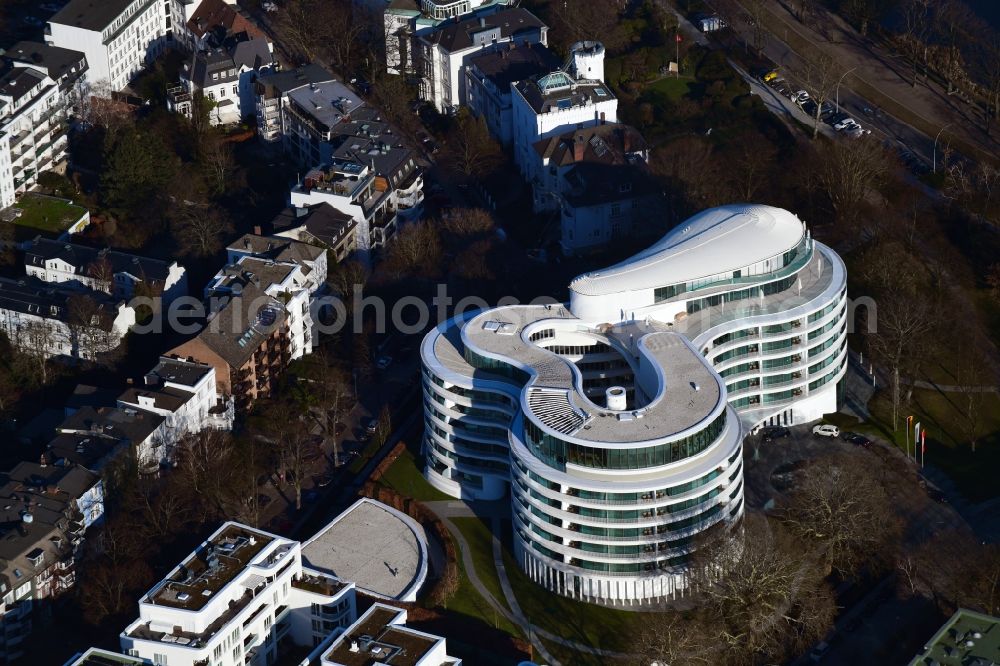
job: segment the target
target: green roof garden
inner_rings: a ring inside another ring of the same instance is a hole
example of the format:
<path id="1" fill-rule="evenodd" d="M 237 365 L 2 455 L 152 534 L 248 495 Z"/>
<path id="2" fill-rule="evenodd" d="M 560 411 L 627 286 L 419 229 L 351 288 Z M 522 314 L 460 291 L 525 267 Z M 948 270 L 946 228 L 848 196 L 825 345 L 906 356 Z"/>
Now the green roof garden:
<path id="1" fill-rule="evenodd" d="M 30 192 L 25 194 L 9 208 L 4 218 L 23 229 L 30 229 L 36 234 L 40 232 L 57 236 L 65 232 L 76 233 L 89 222 L 89 211 L 65 199 Z"/>

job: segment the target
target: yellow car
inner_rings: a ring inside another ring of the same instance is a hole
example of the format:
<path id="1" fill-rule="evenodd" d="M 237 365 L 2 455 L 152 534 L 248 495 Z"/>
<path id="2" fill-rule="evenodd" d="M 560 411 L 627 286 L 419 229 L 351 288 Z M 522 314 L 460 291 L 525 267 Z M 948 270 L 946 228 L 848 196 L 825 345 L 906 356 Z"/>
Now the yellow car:
<path id="1" fill-rule="evenodd" d="M 775 69 L 768 72 L 761 78 L 766 83 L 771 81 L 778 77 L 778 70 Z"/>

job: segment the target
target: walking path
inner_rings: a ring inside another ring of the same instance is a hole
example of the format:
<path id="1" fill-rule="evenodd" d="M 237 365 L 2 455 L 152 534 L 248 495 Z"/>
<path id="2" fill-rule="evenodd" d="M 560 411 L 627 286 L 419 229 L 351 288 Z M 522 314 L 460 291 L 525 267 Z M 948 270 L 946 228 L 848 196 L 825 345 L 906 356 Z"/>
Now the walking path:
<path id="1" fill-rule="evenodd" d="M 534 636 L 530 626 L 520 609 L 508 583 L 502 587 L 509 605 L 514 610 L 514 614 L 496 600 L 479 577 L 471 555 L 471 548 L 464 536 L 451 519 L 457 517 L 476 517 L 471 509 L 462 502 L 437 501 L 424 504 L 440 518 L 454 538 L 462 557 L 462 562 L 470 582 L 483 599 L 499 614 L 520 628 L 539 655 L 552 666 L 563 666 L 546 649 L 544 645 Z M 507 580 L 505 571 L 501 576 L 502 586 Z M 494 534 L 494 553 L 498 543 Z"/>
<path id="2" fill-rule="evenodd" d="M 579 653 L 610 658 L 628 658 L 627 654 L 602 649 L 567 639 L 532 624 L 523 611 L 514 593 L 503 559 L 502 545 L 498 535 L 502 530 L 502 517 L 488 506 L 478 513 L 466 503 L 459 501 L 432 501 L 424 504 L 443 521 L 455 539 L 460 551 L 464 567 L 472 585 L 494 610 L 519 627 L 541 657 L 551 666 L 561 666 L 561 662 L 549 653 L 539 639 L 543 639 Z M 451 518 L 481 518 L 484 514 L 491 519 L 492 547 L 494 563 L 505 599 L 510 610 L 496 599 L 478 576 L 471 554 L 471 547 Z"/>

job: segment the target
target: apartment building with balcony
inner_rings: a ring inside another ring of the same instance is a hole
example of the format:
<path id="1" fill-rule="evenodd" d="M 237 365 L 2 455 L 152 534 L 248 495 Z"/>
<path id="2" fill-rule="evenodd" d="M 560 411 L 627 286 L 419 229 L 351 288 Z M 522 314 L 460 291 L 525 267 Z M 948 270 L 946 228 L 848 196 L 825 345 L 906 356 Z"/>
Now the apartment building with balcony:
<path id="1" fill-rule="evenodd" d="M 207 429 L 228 430 L 232 428 L 234 417 L 234 401 L 219 396 L 217 388 L 214 368 L 205 364 L 178 358 L 163 357 L 139 382 L 129 382 L 129 386 L 116 400 L 118 408 L 144 411 L 163 417 L 162 436 L 171 450 L 166 453 L 166 460 L 173 460 L 173 447 L 185 437 Z"/>
<path id="2" fill-rule="evenodd" d="M 464 68 L 465 84 L 465 103 L 473 115 L 484 119 L 490 132 L 503 146 L 510 147 L 513 141 L 513 118 L 511 88 L 514 83 L 546 74 L 558 68 L 560 63 L 553 53 L 544 45 L 539 43 L 518 44 L 514 42 L 508 42 L 501 48 L 489 49 L 470 58 Z"/>
<path id="3" fill-rule="evenodd" d="M 265 141 L 281 141 L 284 151 L 304 167 L 329 161 L 332 155 L 334 138 L 338 133 L 338 125 L 349 120 L 354 113 L 364 106 L 364 102 L 356 93 L 318 65 L 307 65 L 298 69 L 278 72 L 260 76 L 255 86 L 258 132 Z"/>
<path id="4" fill-rule="evenodd" d="M 88 524 L 98 522 L 103 514 L 103 487 L 100 477 L 80 467 L 59 468 L 23 463 L 4 476 L 0 491 L 5 506 L 0 510 L 3 536 L 0 540 L 0 595 L 0 663 L 22 663 L 24 641 L 51 611 L 50 600 L 67 592 L 75 583 L 75 559 Z"/>
<path id="5" fill-rule="evenodd" d="M 327 204 L 341 213 L 349 216 L 356 221 L 356 245 L 359 258 L 363 261 L 370 260 L 372 253 L 384 247 L 397 230 L 400 205 L 398 196 L 389 179 L 378 175 L 369 163 L 352 159 L 336 159 L 331 162 L 310 170 L 302 181 L 290 191 L 290 204 L 296 208 L 305 208 L 322 204 Z"/>
<path id="6" fill-rule="evenodd" d="M 311 88 L 322 84 L 336 81 L 336 77 L 318 64 L 308 64 L 294 69 L 275 72 L 259 77 L 255 85 L 257 126 L 258 135 L 266 142 L 284 142 L 286 135 L 292 131 L 291 118 L 284 112 L 291 102 L 291 93 L 304 87 Z"/>
<path id="7" fill-rule="evenodd" d="M 82 52 L 27 42 L 20 42 L 4 53 L 0 64 L 0 209 L 12 205 L 17 197 L 33 185 L 42 171 L 58 167 L 65 159 L 67 143 L 67 119 L 77 84 L 87 72 L 87 60 Z"/>
<path id="8" fill-rule="evenodd" d="M 122 407 L 114 406 L 84 406 L 66 417 L 56 428 L 58 434 L 49 443 L 45 455 L 47 461 L 54 464 L 78 464 L 94 471 L 100 471 L 114 461 L 133 457 L 138 466 L 137 473 L 152 473 L 157 471 L 161 465 L 170 463 L 174 441 L 170 439 L 165 416 L 148 410 L 127 406 Z"/>
<path id="9" fill-rule="evenodd" d="M 804 223 L 789 211 L 761 205 L 733 205 L 707 210 L 684 222 L 652 246 L 620 264 L 581 275 L 570 284 L 570 301 L 564 305 L 500 307 L 458 316 L 429 333 L 422 344 L 425 432 L 423 446 L 426 479 L 445 493 L 468 499 L 500 499 L 510 492 L 515 523 L 515 553 L 521 567 L 534 581 L 559 594 L 590 601 L 621 602 L 670 598 L 688 586 L 688 565 L 700 534 L 723 532 L 743 514 L 742 440 L 745 433 L 762 425 L 805 423 L 837 409 L 839 386 L 846 370 L 846 270 L 836 252 L 812 239 Z"/>
<path id="10" fill-rule="evenodd" d="M 314 322 L 312 309 L 313 299 L 325 286 L 326 270 L 326 254 L 325 249 L 282 238 L 246 235 L 228 247 L 230 261 L 205 287 L 205 297 L 211 309 L 213 302 L 244 293 L 249 285 L 279 303 L 285 318 L 291 359 L 297 359 L 311 352 L 315 339 L 313 331 Z M 294 254 L 300 258 L 291 259 Z"/>
<path id="11" fill-rule="evenodd" d="M 54 283 L 66 288 L 78 287 L 103 292 L 118 298 L 128 300 L 137 295 L 160 298 L 165 307 L 177 297 L 188 294 L 186 270 L 175 261 L 164 261 L 103 248 L 99 249 L 77 244 L 38 237 L 24 246 L 26 275 L 48 283 Z"/>
<path id="12" fill-rule="evenodd" d="M 170 350 L 165 355 L 210 365 L 215 371 L 217 392 L 224 401 L 233 399 L 237 414 L 246 413 L 258 398 L 271 396 L 277 388 L 278 380 L 290 361 L 292 344 L 288 313 L 282 300 L 268 294 L 252 279 L 247 279 L 237 294 L 234 290 L 218 309 L 210 314 L 204 326 L 194 337 Z"/>
<path id="13" fill-rule="evenodd" d="M 123 89 L 145 66 L 159 55 L 172 42 L 171 2 L 162 0 L 71 0 L 50 19 L 45 29 L 45 40 L 47 44 L 84 53 L 89 67 L 87 78 L 92 85 L 105 82 L 115 91 Z"/>
<path id="14" fill-rule="evenodd" d="M 47 357 L 92 360 L 117 349 L 125 335 L 136 322 L 136 311 L 124 301 L 97 291 L 56 286 L 29 277 L 18 281 L 0 277 L 0 329 L 16 347 L 36 354 L 41 352 Z"/>
<path id="15" fill-rule="evenodd" d="M 617 99 L 608 86 L 598 79 L 576 78 L 575 71 L 584 71 L 582 67 L 577 69 L 557 70 L 542 76 L 517 82 L 512 88 L 512 123 L 514 158 L 525 179 L 532 184 L 541 177 L 534 147 L 539 141 L 577 129 L 617 122 Z M 587 69 L 595 69 L 596 65 Z"/>
<path id="16" fill-rule="evenodd" d="M 467 17 L 443 22 L 433 28 L 414 37 L 414 65 L 420 80 L 420 97 L 431 103 L 442 113 L 452 112 L 466 103 L 468 92 L 464 69 L 473 57 L 484 51 L 506 48 L 506 43 L 546 45 L 548 26 L 524 8 L 505 8 L 495 12 L 477 12 Z"/>
<path id="17" fill-rule="evenodd" d="M 501 10 L 514 3 L 509 0 L 366 0 L 362 3 L 370 11 L 380 16 L 383 27 L 387 71 L 395 75 L 415 72 L 414 51 L 414 40 L 419 36 L 432 31 L 443 22 L 475 14 L 487 14 Z"/>
<path id="18" fill-rule="evenodd" d="M 296 648 L 311 648 L 352 624 L 357 616 L 354 585 L 303 566 L 300 543 L 235 522 L 227 522 L 139 600 L 139 617 L 125 628 L 119 637 L 123 654 L 167 666 L 263 666 L 276 663 Z"/>
<path id="19" fill-rule="evenodd" d="M 278 66 L 270 40 L 235 4 L 220 0 L 202 0 L 184 26 L 182 42 L 191 55 L 181 70 L 179 84 L 168 88 L 168 108 L 190 118 L 193 108 L 194 96 L 200 94 L 210 103 L 209 120 L 213 125 L 234 124 L 256 113 L 256 98 L 255 83 L 258 76 L 275 70 Z"/>

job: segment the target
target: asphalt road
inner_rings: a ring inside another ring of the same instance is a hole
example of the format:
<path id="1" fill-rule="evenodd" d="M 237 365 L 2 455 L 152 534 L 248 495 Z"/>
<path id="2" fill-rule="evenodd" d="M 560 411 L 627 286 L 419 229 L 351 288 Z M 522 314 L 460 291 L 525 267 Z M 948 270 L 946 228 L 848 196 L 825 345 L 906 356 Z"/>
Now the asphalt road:
<path id="1" fill-rule="evenodd" d="M 852 90 L 845 82 L 830 101 L 843 111 L 849 113 L 864 127 L 873 131 L 873 135 L 882 140 L 888 140 L 901 147 L 905 147 L 920 157 L 930 166 L 932 162 L 934 137 L 929 137 L 906 123 L 881 110 L 874 104 Z M 808 71 L 809 63 L 780 39 L 779 35 L 770 34 L 763 49 L 763 55 L 781 68 L 782 75 L 792 85 L 799 82 L 796 75 Z M 742 23 L 733 28 L 738 34 L 743 27 Z M 768 104 L 766 96 L 761 95 L 762 99 Z M 775 96 L 782 97 L 772 90 Z M 813 126 L 810 119 L 808 126 Z M 769 108 L 776 109 L 769 104 Z"/>

